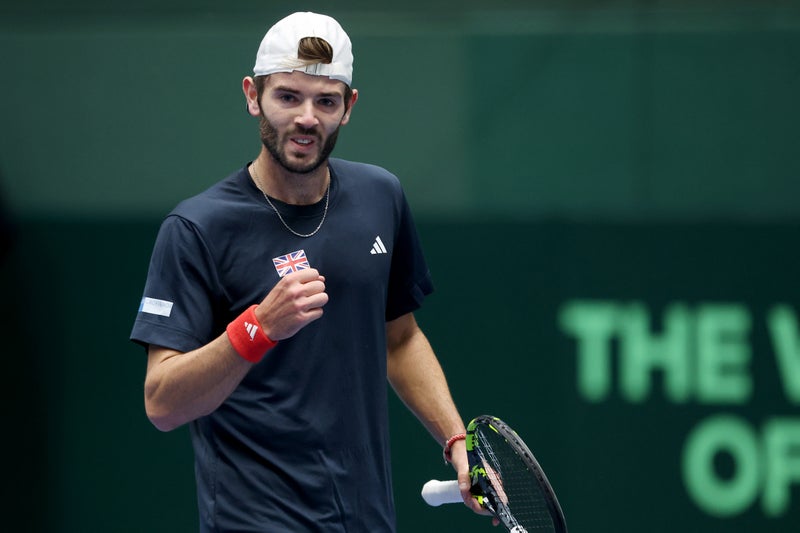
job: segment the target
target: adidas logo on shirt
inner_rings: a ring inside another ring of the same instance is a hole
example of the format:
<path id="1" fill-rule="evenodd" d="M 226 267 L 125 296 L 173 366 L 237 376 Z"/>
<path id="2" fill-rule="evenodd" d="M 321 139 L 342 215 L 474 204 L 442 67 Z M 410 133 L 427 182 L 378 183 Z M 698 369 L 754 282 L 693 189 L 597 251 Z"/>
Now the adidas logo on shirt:
<path id="1" fill-rule="evenodd" d="M 247 331 L 249 335 L 251 341 L 253 341 L 256 333 L 259 327 L 255 325 L 245 321 L 244 324 Z"/>
<path id="2" fill-rule="evenodd" d="M 374 255 L 379 254 L 384 254 L 388 253 L 386 248 L 381 239 L 380 236 L 377 236 L 374 243 L 370 253 Z"/>

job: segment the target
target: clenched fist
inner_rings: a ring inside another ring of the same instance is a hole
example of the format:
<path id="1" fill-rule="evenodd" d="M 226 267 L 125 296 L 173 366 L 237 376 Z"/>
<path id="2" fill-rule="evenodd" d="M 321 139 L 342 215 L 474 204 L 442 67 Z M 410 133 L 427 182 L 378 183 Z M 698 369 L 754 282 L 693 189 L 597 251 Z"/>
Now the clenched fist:
<path id="1" fill-rule="evenodd" d="M 255 314 L 263 329 L 269 338 L 275 341 L 283 340 L 292 336 L 305 326 L 321 317 L 323 313 L 323 307 L 328 301 L 328 296 L 325 290 L 325 278 L 315 269 L 307 269 L 291 273 L 282 278 L 273 288 L 255 310 Z"/>

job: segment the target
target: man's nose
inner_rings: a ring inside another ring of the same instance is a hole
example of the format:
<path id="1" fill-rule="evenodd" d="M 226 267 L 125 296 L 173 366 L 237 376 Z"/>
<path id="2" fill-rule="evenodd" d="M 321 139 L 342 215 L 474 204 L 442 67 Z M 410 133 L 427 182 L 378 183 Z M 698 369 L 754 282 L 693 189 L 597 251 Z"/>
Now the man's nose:
<path id="1" fill-rule="evenodd" d="M 307 101 L 302 104 L 300 108 L 300 112 L 295 119 L 295 123 L 300 126 L 307 129 L 311 129 L 318 125 L 319 121 L 317 118 L 313 102 Z"/>

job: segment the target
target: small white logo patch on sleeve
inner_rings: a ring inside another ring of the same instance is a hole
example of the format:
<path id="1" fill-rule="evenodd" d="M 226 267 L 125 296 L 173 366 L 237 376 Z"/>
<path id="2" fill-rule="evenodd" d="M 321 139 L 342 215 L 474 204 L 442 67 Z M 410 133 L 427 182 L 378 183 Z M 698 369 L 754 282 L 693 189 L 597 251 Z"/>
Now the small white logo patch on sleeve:
<path id="1" fill-rule="evenodd" d="M 147 297 L 143 297 L 140 304 L 139 312 L 162 316 L 169 317 L 173 306 L 173 302 L 166 301 Z"/>

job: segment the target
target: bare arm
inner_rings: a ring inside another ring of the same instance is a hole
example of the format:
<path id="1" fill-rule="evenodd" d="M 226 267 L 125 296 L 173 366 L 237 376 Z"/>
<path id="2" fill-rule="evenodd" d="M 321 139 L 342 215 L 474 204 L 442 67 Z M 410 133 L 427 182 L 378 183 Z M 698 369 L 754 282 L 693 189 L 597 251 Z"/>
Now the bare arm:
<path id="1" fill-rule="evenodd" d="M 148 352 L 148 363 L 145 381 L 145 407 L 147 415 L 155 426 L 162 431 L 167 431 L 212 412 L 222 404 L 239 384 L 253 365 L 235 352 L 225 332 L 207 345 L 189 352 L 181 352 L 158 346 L 150 345 Z M 283 277 L 254 311 L 266 335 L 277 341 L 289 338 L 306 325 L 322 316 L 322 308 L 328 301 L 323 278 L 315 269 L 308 269 Z"/>
<path id="2" fill-rule="evenodd" d="M 145 408 L 148 418 L 160 431 L 169 431 L 192 420 L 211 413 L 229 396 L 251 368 L 253 364 L 236 354 L 226 334 L 223 334 L 209 344 L 191 352 L 182 352 L 152 345 L 148 348 L 148 362 L 145 383 Z"/>
<path id="3" fill-rule="evenodd" d="M 387 323 L 388 364 L 388 379 L 395 391 L 408 408 L 412 411 L 438 443 L 442 444 L 451 436 L 465 432 L 465 427 L 453 401 L 442 369 L 426 337 L 417 324 L 413 314 L 409 313 L 397 319 Z M 459 487 L 466 504 L 475 511 L 484 513 L 469 493 L 470 484 L 465 444 L 462 439 L 454 444 L 452 450 L 452 464 L 458 475 Z"/>
<path id="4" fill-rule="evenodd" d="M 407 314 L 387 324 L 388 354 L 388 379 L 396 392 L 406 405 L 418 418 L 437 442 L 442 443 L 455 434 L 464 432 L 464 425 L 454 404 L 442 369 L 426 337 L 417 324 L 413 314 Z"/>

